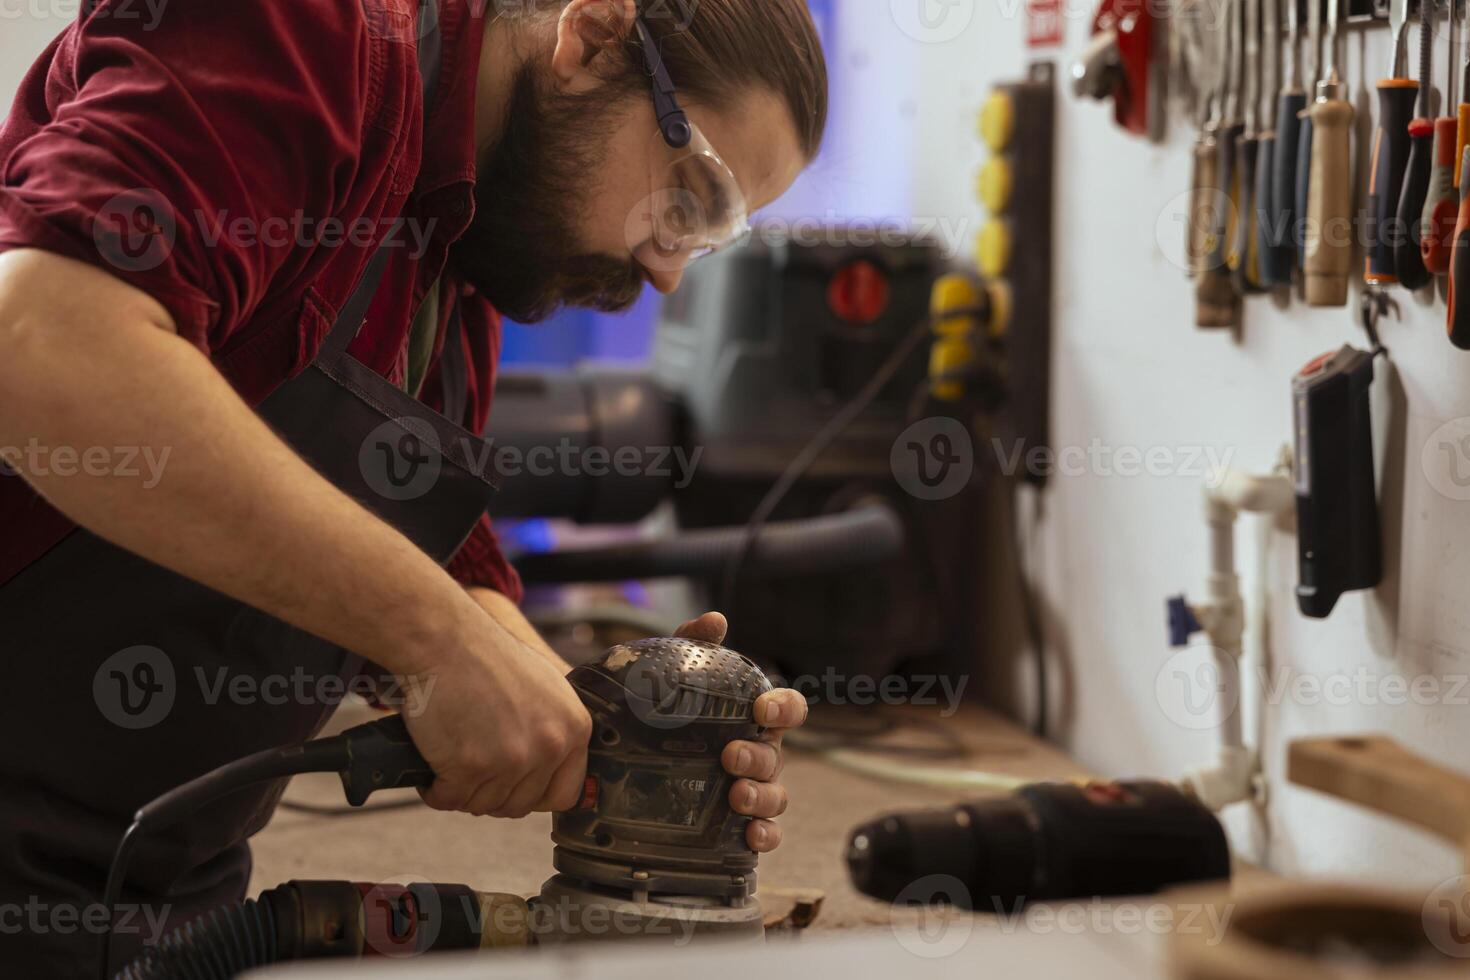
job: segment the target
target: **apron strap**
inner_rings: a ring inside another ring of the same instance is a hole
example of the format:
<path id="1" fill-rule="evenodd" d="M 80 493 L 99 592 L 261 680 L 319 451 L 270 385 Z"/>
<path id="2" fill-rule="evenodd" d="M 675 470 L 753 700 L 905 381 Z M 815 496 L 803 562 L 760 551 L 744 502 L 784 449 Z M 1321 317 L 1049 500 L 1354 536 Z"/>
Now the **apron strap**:
<path id="1" fill-rule="evenodd" d="M 456 425 L 464 426 L 468 403 L 468 367 L 463 346 L 463 328 L 460 298 L 456 298 L 452 307 L 441 357 L 440 375 L 442 396 L 442 414 Z"/>
<path id="2" fill-rule="evenodd" d="M 382 281 L 393 248 L 404 223 L 401 217 L 396 220 L 370 260 L 357 286 L 341 310 L 321 348 L 318 357 L 324 359 L 342 356 L 361 330 L 372 301 Z M 418 46 L 418 68 L 423 88 L 423 125 L 426 133 L 428 117 L 438 85 L 442 58 L 442 34 L 439 21 L 438 0 L 420 0 L 417 28 Z"/>

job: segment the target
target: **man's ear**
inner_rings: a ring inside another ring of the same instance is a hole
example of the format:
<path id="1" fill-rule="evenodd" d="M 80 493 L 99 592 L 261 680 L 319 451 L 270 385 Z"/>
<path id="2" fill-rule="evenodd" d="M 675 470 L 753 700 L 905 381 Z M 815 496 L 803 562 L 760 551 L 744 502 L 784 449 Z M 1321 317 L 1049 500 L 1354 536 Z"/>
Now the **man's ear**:
<path id="1" fill-rule="evenodd" d="M 635 0 L 572 0 L 564 9 L 558 21 L 556 43 L 552 58 L 552 69 L 559 88 L 569 94 L 582 94 L 598 87 L 603 82 L 597 71 L 632 34 L 637 11 Z"/>

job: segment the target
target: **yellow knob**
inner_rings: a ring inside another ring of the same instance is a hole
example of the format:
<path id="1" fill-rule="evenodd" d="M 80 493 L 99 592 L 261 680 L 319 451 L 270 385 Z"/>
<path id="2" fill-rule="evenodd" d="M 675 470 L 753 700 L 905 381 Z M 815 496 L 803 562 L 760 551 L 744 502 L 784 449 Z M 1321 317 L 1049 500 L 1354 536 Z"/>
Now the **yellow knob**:
<path id="1" fill-rule="evenodd" d="M 1015 110 L 1014 103 L 1009 94 L 997 91 L 991 94 L 982 106 L 979 122 L 979 131 L 982 141 L 994 152 L 999 153 L 1005 151 L 1009 145 L 1013 135 Z"/>
<path id="2" fill-rule="evenodd" d="M 994 281 L 987 285 L 991 306 L 991 317 L 989 325 L 990 337 L 997 339 L 1001 338 L 1009 331 L 1013 307 L 1012 295 L 1009 283 L 1002 281 Z"/>
<path id="3" fill-rule="evenodd" d="M 935 342 L 931 350 L 930 367 L 931 393 L 941 401 L 956 401 L 964 395 L 964 382 L 955 376 L 973 364 L 975 358 L 974 349 L 967 339 L 959 337 L 946 337 Z"/>
<path id="4" fill-rule="evenodd" d="M 971 276 L 960 273 L 950 273 L 941 277 L 935 282 L 931 295 L 931 315 L 937 319 L 956 312 L 970 311 L 976 308 L 981 300 L 980 286 Z"/>
<path id="5" fill-rule="evenodd" d="M 998 278 L 1003 276 L 1009 266 L 1011 256 L 1012 242 L 1010 229 L 1006 222 L 1000 219 L 992 218 L 985 223 L 978 236 L 976 244 L 976 262 L 982 274 L 988 278 Z"/>
<path id="6" fill-rule="evenodd" d="M 1001 157 L 991 158 L 981 169 L 978 178 L 978 198 L 989 211 L 995 214 L 1003 213 L 1008 207 L 1011 200 L 1013 187 L 1013 172 L 1009 161 Z"/>

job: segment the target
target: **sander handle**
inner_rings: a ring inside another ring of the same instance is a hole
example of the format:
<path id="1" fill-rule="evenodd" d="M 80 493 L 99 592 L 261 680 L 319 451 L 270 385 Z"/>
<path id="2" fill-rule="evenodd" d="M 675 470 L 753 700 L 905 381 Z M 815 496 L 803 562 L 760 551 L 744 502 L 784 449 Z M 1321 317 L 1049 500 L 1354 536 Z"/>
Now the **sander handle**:
<path id="1" fill-rule="evenodd" d="M 346 745 L 348 764 L 340 773 L 347 802 L 354 807 L 361 807 L 372 794 L 380 790 L 411 787 L 428 788 L 436 779 L 435 773 L 415 746 L 402 716 L 395 715 L 347 730 L 340 737 Z"/>

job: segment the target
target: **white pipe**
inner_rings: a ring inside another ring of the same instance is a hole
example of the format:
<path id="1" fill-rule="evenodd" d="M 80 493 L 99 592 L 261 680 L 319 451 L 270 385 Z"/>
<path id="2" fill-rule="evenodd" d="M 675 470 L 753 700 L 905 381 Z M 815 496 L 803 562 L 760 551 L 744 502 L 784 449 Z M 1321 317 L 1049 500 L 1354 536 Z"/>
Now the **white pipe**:
<path id="1" fill-rule="evenodd" d="M 1295 505 L 1295 490 L 1286 472 L 1282 468 L 1267 477 L 1229 471 L 1219 483 L 1205 491 L 1205 511 L 1211 539 L 1211 560 L 1206 602 L 1190 607 L 1213 647 L 1223 690 L 1241 692 L 1245 608 L 1235 564 L 1235 527 L 1239 513 L 1260 513 L 1272 518 Z M 1254 798 L 1258 761 L 1256 751 L 1245 743 L 1242 717 L 1245 707 L 1238 695 L 1234 704 L 1223 703 L 1232 710 L 1220 719 L 1218 758 L 1212 765 L 1186 774 L 1182 784 L 1202 802 L 1213 810 Z M 1264 601 L 1264 583 L 1258 583 L 1257 595 Z"/>

